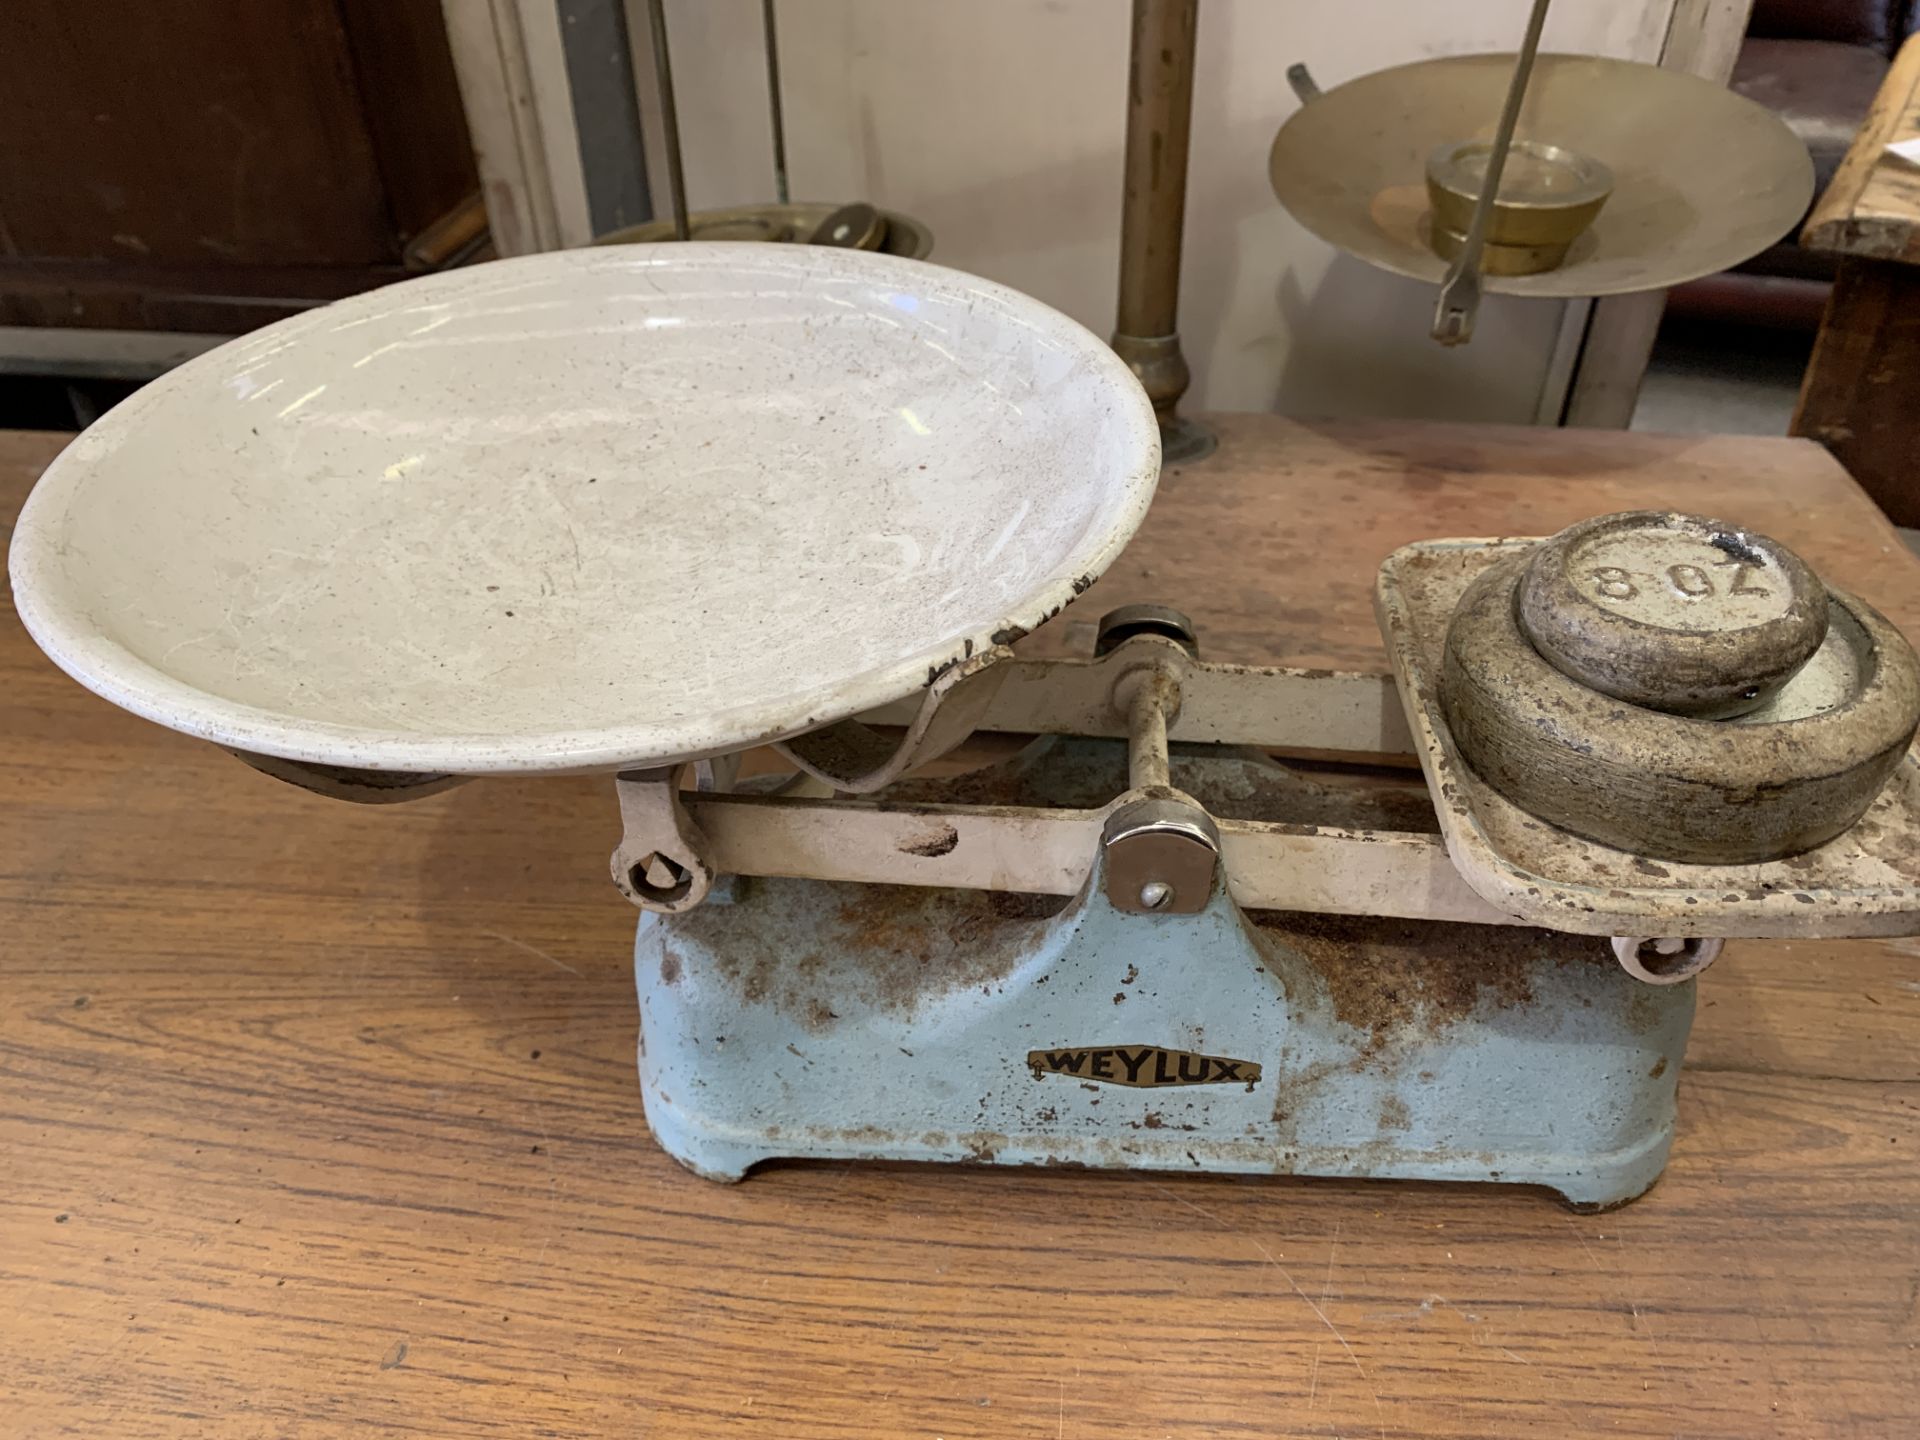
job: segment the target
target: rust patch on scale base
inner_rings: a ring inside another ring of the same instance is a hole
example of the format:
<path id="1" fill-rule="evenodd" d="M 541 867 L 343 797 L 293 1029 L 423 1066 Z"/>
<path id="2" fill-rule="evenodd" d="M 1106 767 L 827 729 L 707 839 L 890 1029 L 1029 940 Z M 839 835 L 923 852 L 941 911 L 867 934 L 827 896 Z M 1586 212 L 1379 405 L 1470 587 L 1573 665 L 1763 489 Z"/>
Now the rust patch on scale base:
<path id="1" fill-rule="evenodd" d="M 676 929 L 697 931 L 719 977 L 736 987 L 744 1003 L 770 1004 L 817 1032 L 831 1028 L 853 1001 L 908 1015 L 924 997 L 968 987 L 989 987 L 1001 981 L 1033 950 L 1036 927 L 1069 904 L 1067 897 L 931 889 L 908 886 L 834 886 L 843 895 L 812 932 L 792 945 L 776 944 L 750 926 L 734 930 L 727 911 L 707 908 L 676 918 Z"/>
<path id="2" fill-rule="evenodd" d="M 1544 955 L 1562 963 L 1614 964 L 1605 938 L 1571 936 L 1528 927 L 1467 925 L 1447 922 L 1252 910 L 1247 913 L 1261 935 L 1281 943 L 1308 963 L 1324 982 L 1336 1019 L 1365 1033 L 1368 1054 L 1384 1047 L 1397 1031 L 1433 1035 L 1469 1017 L 1485 999 L 1497 1008 L 1516 1008 L 1533 1003 L 1532 972 Z"/>

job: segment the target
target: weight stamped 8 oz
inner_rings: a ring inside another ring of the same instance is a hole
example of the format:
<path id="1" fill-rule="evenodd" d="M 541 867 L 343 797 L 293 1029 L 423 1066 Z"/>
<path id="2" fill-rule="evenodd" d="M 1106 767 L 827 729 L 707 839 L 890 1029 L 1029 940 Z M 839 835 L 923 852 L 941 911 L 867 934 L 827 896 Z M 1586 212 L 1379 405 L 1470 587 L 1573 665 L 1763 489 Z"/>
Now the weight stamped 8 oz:
<path id="1" fill-rule="evenodd" d="M 1828 631 L 1830 610 L 1824 585 L 1798 557 L 1767 537 L 1726 524 L 1671 512 L 1638 511 L 1605 516 L 1576 525 L 1534 547 L 1516 589 L 1521 627 L 1535 647 L 1554 667 L 1590 688 L 1643 707 L 1704 718 L 1725 719 L 1756 709 L 1773 696 L 1817 653 Z"/>
<path id="2" fill-rule="evenodd" d="M 1438 699 L 1461 756 L 1486 782 L 1519 807 L 1574 834 L 1650 858 L 1692 863 L 1755 863 L 1805 851 L 1832 838 L 1858 820 L 1899 764 L 1920 722 L 1920 663 L 1900 633 L 1861 600 L 1824 586 L 1792 552 L 1763 536 L 1715 521 L 1664 512 L 1634 512 L 1583 523 L 1487 569 L 1463 594 L 1448 629 Z"/>

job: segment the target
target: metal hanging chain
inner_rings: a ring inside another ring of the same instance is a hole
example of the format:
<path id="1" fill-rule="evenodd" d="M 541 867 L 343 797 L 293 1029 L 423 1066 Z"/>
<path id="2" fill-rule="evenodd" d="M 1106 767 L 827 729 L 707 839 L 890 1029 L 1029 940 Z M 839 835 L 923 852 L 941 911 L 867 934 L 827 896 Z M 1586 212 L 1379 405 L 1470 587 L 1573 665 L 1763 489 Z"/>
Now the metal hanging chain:
<path id="1" fill-rule="evenodd" d="M 1464 243 L 1440 285 L 1431 336 L 1442 345 L 1453 346 L 1470 340 L 1480 301 L 1480 262 L 1486 235 L 1522 103 L 1532 73 L 1550 0 L 1534 0 L 1487 162 L 1486 171 Z"/>

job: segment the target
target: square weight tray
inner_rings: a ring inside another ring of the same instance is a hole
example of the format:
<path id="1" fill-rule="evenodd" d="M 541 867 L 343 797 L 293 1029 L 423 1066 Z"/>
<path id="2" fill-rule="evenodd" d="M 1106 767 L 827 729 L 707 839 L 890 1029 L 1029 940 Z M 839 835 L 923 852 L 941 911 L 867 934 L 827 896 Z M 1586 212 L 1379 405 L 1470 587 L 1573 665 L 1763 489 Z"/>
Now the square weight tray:
<path id="1" fill-rule="evenodd" d="M 1823 846 L 1783 860 L 1756 864 L 1702 865 L 1653 860 L 1578 837 L 1520 809 L 1480 779 L 1460 755 L 1436 696 L 1447 626 L 1462 593 L 1487 567 L 1536 542 L 1530 539 L 1459 539 L 1415 543 L 1392 553 L 1382 565 L 1376 588 L 1376 612 L 1451 859 L 1469 884 L 1487 902 L 1529 923 L 1572 933 L 1685 937 L 1840 937 L 1920 934 L 1920 768 L 1910 750 L 1859 823 Z"/>

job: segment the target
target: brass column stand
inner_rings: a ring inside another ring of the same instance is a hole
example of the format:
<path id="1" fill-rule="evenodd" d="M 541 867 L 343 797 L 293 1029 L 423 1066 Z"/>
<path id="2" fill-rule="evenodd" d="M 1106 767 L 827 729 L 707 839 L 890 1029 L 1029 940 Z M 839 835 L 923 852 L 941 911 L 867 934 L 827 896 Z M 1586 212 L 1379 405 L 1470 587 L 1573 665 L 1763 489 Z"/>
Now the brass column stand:
<path id="1" fill-rule="evenodd" d="M 1204 425 L 1177 415 L 1177 404 L 1190 382 L 1190 371 L 1178 344 L 1177 312 L 1191 111 L 1197 0 L 1136 0 L 1133 7 L 1118 308 L 1112 346 L 1141 381 L 1161 422 L 1163 460 L 1176 463 L 1200 458 L 1214 449 L 1215 437 Z"/>

